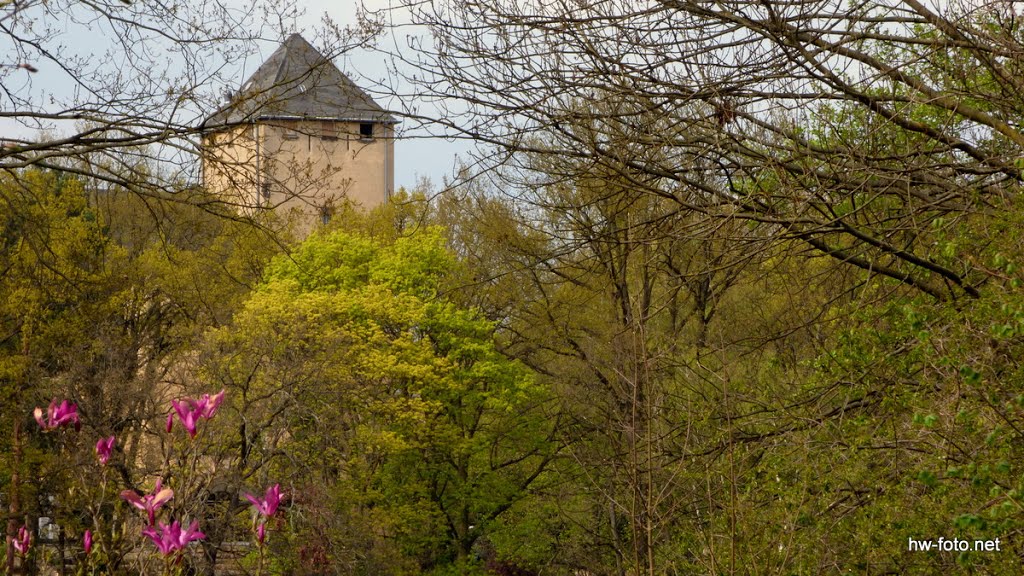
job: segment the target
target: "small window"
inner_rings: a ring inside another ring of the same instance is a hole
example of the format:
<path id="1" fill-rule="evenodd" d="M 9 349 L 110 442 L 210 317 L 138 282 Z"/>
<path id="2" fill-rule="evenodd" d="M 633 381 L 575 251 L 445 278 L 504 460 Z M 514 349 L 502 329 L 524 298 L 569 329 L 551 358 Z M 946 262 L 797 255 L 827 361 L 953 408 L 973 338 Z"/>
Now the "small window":
<path id="1" fill-rule="evenodd" d="M 373 123 L 361 123 L 359 128 L 360 138 L 362 140 L 373 140 Z"/>
<path id="2" fill-rule="evenodd" d="M 296 130 L 289 128 L 285 128 L 283 138 L 286 140 L 296 140 L 300 137 Z"/>

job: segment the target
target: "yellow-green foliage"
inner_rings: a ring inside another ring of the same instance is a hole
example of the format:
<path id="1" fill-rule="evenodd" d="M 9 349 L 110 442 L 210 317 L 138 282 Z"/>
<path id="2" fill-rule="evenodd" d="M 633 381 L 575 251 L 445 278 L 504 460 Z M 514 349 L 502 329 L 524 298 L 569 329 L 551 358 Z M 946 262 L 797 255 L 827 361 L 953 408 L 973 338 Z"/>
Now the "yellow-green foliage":
<path id="1" fill-rule="evenodd" d="M 390 241 L 337 231 L 318 233 L 270 265 L 264 282 L 254 292 L 232 326 L 217 331 L 211 339 L 230 362 L 210 369 L 237 383 L 239 393 L 252 400 L 247 418 L 265 428 L 261 436 L 250 439 L 262 449 L 287 454 L 292 463 L 278 462 L 279 470 L 328 487 L 328 501 L 308 505 L 333 509 L 334 529 L 327 529 L 337 553 L 344 555 L 352 535 L 338 527 L 352 521 L 371 534 L 370 549 L 390 549 L 405 560 L 389 567 L 360 565 L 365 569 L 399 574 L 399 566 L 419 566 L 424 569 L 466 558 L 485 527 L 523 494 L 534 471 L 545 464 L 547 425 L 535 411 L 544 394 L 528 369 L 497 352 L 493 340 L 494 325 L 472 310 L 460 308 L 440 295 L 441 286 L 457 265 L 440 229 L 426 228 Z M 345 560 L 359 564 L 358 555 Z"/>

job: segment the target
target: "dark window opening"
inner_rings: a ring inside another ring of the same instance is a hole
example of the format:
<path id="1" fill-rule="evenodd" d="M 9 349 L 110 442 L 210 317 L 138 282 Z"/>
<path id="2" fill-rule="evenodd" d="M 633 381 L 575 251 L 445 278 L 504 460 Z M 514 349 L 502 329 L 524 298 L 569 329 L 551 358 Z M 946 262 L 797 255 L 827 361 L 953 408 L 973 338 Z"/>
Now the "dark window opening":
<path id="1" fill-rule="evenodd" d="M 359 129 L 360 135 L 360 139 L 366 140 L 373 139 L 373 123 L 361 123 Z"/>

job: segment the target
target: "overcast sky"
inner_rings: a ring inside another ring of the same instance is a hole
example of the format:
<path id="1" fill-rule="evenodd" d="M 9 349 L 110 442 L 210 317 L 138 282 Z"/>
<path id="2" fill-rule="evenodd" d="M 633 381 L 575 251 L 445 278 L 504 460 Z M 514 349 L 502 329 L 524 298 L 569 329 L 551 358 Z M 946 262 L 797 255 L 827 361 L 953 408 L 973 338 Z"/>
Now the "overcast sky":
<path id="1" fill-rule="evenodd" d="M 302 14 L 292 14 L 276 22 L 269 22 L 263 35 L 269 39 L 252 47 L 256 52 L 246 57 L 239 70 L 227 69 L 222 71 L 230 76 L 237 75 L 235 90 L 277 48 L 284 35 L 279 30 L 298 31 L 319 49 L 324 45 L 317 32 L 323 30 L 325 16 L 341 27 L 355 25 L 358 4 L 352 1 L 298 0 L 296 6 Z M 428 137 L 423 129 L 406 120 L 399 127 L 401 138 L 396 144 L 396 185 L 411 188 L 422 178 L 427 178 L 437 187 L 454 173 L 460 153 L 464 159 L 470 145 Z M 81 56 L 93 59 L 101 66 L 130 75 L 136 73 L 117 59 L 118 47 L 100 26 L 73 24 L 67 20 L 52 22 L 63 59 Z M 403 103 L 383 96 L 379 86 L 395 84 L 395 75 L 388 69 L 386 55 L 373 49 L 357 48 L 335 58 L 335 64 L 375 98 L 384 108 L 401 109 Z M 52 63 L 40 58 L 35 61 L 40 71 L 33 74 L 18 69 L 4 79 L 5 86 L 31 96 L 31 100 L 43 106 L 54 96 L 65 101 L 72 97 L 69 91 L 75 84 Z M 0 137 L 35 138 L 33 132 L 9 118 L 0 120 Z M 415 31 L 403 26 L 393 37 L 387 30 L 379 42 L 380 47 L 393 50 L 405 43 L 404 36 Z M 5 52 L 5 62 L 21 62 L 8 37 L 0 35 L 0 51 Z M 50 126 L 49 137 L 70 132 L 70 126 Z M 45 16 L 42 5 L 33 5 L 28 9 L 36 12 L 18 16 Z M 386 8 L 388 0 L 366 0 L 370 8 Z M 252 27 L 258 26 L 254 15 Z M 162 71 L 152 70 L 155 75 Z"/>
<path id="2" fill-rule="evenodd" d="M 465 160 L 471 145 L 465 142 L 449 142 L 444 139 L 428 137 L 425 130 L 407 121 L 399 126 L 401 138 L 396 144 L 396 186 L 413 187 L 420 178 L 427 178 L 438 188 L 446 176 L 451 178 L 457 168 L 458 158 Z M 394 29 L 387 29 L 377 42 L 378 49 L 357 48 L 334 60 L 339 68 L 374 97 L 382 107 L 399 110 L 403 104 L 381 94 L 390 89 L 381 89 L 380 85 L 395 86 L 398 81 L 387 69 L 388 62 L 384 52 L 399 50 L 406 45 L 405 35 L 418 33 L 408 26 L 408 18 L 401 12 L 390 10 L 391 0 L 365 0 L 362 4 L 371 10 L 389 10 L 393 23 L 402 25 Z M 324 15 L 341 27 L 355 25 L 359 3 L 352 0 L 300 0 L 297 5 L 304 13 L 290 23 L 319 49 L 315 31 L 322 28 Z M 249 75 L 278 47 L 275 43 L 261 47 L 261 54 L 247 63 L 245 75 Z M 404 93 L 409 87 L 398 84 L 397 88 Z"/>

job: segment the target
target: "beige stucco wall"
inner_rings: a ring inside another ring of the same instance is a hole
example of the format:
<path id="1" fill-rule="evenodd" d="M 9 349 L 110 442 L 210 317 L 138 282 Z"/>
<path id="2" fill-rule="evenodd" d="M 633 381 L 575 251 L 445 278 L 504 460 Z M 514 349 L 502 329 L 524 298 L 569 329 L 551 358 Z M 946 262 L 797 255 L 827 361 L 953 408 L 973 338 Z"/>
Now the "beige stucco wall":
<path id="1" fill-rule="evenodd" d="M 367 210 L 385 201 L 394 190 L 394 131 L 389 125 L 373 124 L 373 138 L 361 138 L 359 123 L 312 120 L 273 120 L 236 128 L 207 136 L 204 142 L 203 169 L 204 185 L 246 211 L 270 208 L 284 213 L 298 211 L 310 227 L 320 220 L 323 213 L 347 199 Z"/>
<path id="2" fill-rule="evenodd" d="M 257 174 L 258 168 L 256 140 L 253 136 L 256 132 L 254 126 L 244 126 L 206 135 L 203 139 L 203 144 L 201 153 L 203 185 L 210 191 L 218 195 L 241 212 L 249 212 L 258 205 L 256 193 L 258 186 Z"/>

